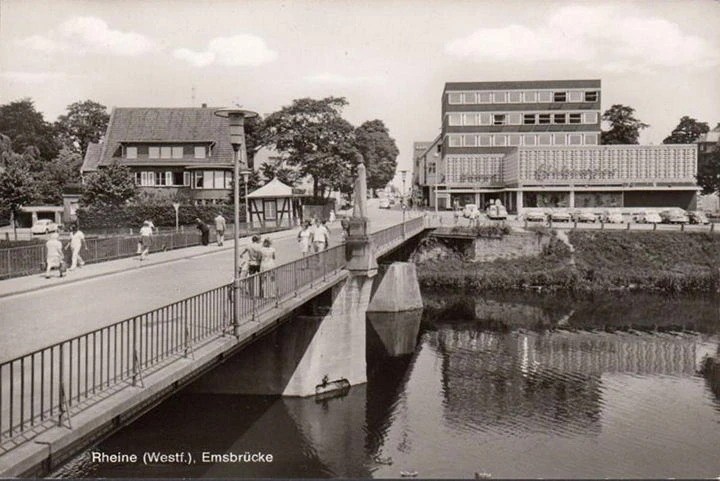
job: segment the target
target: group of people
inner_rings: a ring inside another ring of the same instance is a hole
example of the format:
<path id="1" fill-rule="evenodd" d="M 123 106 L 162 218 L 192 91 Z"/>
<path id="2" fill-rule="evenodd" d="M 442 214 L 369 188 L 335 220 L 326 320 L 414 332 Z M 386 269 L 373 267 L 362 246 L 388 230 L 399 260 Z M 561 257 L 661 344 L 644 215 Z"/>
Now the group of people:
<path id="1" fill-rule="evenodd" d="M 327 221 L 320 221 L 318 218 L 313 221 L 307 221 L 303 224 L 297 237 L 303 257 L 311 253 L 316 253 L 324 250 L 329 247 L 330 233 L 327 225 Z"/>
<path id="2" fill-rule="evenodd" d="M 84 234 L 80 230 L 77 225 L 73 225 L 71 229 L 72 234 L 68 243 L 63 247 L 62 243 L 59 239 L 59 234 L 56 232 L 51 234 L 45 245 L 46 251 L 46 265 L 45 278 L 51 278 L 51 271 L 57 269 L 59 273 L 59 277 L 63 277 L 66 271 L 73 271 L 79 266 L 86 264 L 80 255 L 82 249 L 87 250 L 87 247 Z M 64 251 L 70 249 L 71 251 L 71 264 L 69 269 L 66 269 L 65 256 Z"/>

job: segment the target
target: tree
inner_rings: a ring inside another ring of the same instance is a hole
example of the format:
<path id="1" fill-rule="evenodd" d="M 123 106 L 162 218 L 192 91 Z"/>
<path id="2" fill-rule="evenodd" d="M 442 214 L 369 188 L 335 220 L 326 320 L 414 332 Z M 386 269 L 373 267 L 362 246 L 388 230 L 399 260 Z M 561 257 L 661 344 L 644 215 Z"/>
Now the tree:
<path id="1" fill-rule="evenodd" d="M 36 184 L 27 165 L 27 160 L 23 154 L 18 154 L 12 150 L 12 141 L 6 136 L 0 134 L 0 206 L 8 212 L 13 220 L 17 219 L 20 208 L 24 205 L 31 204 L 37 195 Z M 13 225 L 15 237 L 17 240 L 16 223 L 14 220 Z"/>
<path id="2" fill-rule="evenodd" d="M 620 104 L 616 104 L 604 112 L 602 118 L 605 121 L 609 122 L 611 127 L 609 131 L 603 131 L 601 134 L 601 144 L 607 145 L 620 144 L 638 144 L 639 131 L 650 126 L 642 122 L 634 117 L 635 110 L 631 107 L 625 106 Z"/>
<path id="3" fill-rule="evenodd" d="M 80 171 L 82 164 L 82 158 L 78 152 L 66 146 L 64 146 L 56 158 L 45 164 L 43 170 L 36 174 L 39 200 L 44 203 L 54 204 L 58 204 L 62 202 L 62 194 L 63 188 L 69 184 L 76 183 L 80 183 Z"/>
<path id="4" fill-rule="evenodd" d="M 92 142 L 98 142 L 105 133 L 109 119 L 109 115 L 105 106 L 91 100 L 86 100 L 73 103 L 67 107 L 67 114 L 59 117 L 56 123 L 56 129 L 62 143 L 67 146 L 71 146 L 78 150 L 83 158 L 86 152 L 88 144 Z"/>
<path id="5" fill-rule="evenodd" d="M 274 178 L 278 178 L 281 182 L 294 188 L 301 180 L 301 176 L 298 169 L 287 165 L 282 157 L 270 157 L 269 161 L 263 163 L 260 167 L 260 172 L 266 181 L 270 181 Z"/>
<path id="6" fill-rule="evenodd" d="M 695 119 L 688 116 L 683 116 L 680 120 L 679 124 L 673 130 L 670 136 L 666 137 L 663 141 L 663 144 L 687 144 L 694 143 L 701 135 L 707 133 L 709 130 L 709 125 L 705 122 L 699 122 Z"/>
<path id="7" fill-rule="evenodd" d="M 297 166 L 301 176 L 310 176 L 312 180 L 314 197 L 322 197 L 332 189 L 347 182 L 346 178 L 351 172 L 351 162 L 354 157 L 354 127 L 340 116 L 342 109 L 348 102 L 342 97 L 328 97 L 320 100 L 308 98 L 296 99 L 290 106 L 286 106 L 266 118 L 264 122 L 265 142 L 286 155 L 288 165 Z"/>
<path id="8" fill-rule="evenodd" d="M 118 206 L 134 198 L 138 192 L 137 186 L 135 184 L 132 172 L 128 167 L 114 163 L 107 167 L 103 168 L 91 173 L 86 176 L 80 201 L 84 205 L 103 205 Z"/>
<path id="9" fill-rule="evenodd" d="M 397 166 L 397 158 L 399 151 L 393 138 L 389 136 L 388 130 L 381 120 L 373 120 L 365 122 L 355 130 L 355 147 L 361 155 L 367 171 L 367 186 L 371 189 L 380 189 L 393 179 Z"/>
<path id="10" fill-rule="evenodd" d="M 720 192 L 720 150 L 700 154 L 698 158 L 698 166 L 697 183 L 703 190 L 702 194 L 709 194 L 717 192 Z"/>
<path id="11" fill-rule="evenodd" d="M 56 140 L 54 127 L 43 119 L 43 115 L 35 109 L 33 101 L 28 98 L 0 106 L 0 133 L 8 137 L 12 141 L 13 151 L 22 152 L 31 147 L 35 148 L 39 151 L 41 160 L 48 161 L 56 157 L 59 151 L 59 146 Z"/>

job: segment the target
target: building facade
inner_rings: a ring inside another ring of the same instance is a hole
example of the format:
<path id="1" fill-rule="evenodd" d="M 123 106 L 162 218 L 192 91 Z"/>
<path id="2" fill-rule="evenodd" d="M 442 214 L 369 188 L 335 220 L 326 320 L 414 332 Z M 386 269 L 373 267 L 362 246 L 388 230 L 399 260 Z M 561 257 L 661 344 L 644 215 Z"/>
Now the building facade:
<path id="1" fill-rule="evenodd" d="M 421 190 L 428 193 L 428 204 L 445 208 L 472 203 L 482 206 L 498 198 L 514 213 L 528 207 L 672 207 L 694 208 L 696 192 L 697 150 L 696 145 L 600 145 L 601 123 L 601 80 L 561 80 L 556 81 L 482 82 L 464 82 L 446 83 L 442 98 L 442 132 L 438 142 L 441 153 L 434 163 L 435 178 L 425 177 L 425 184 L 418 184 Z M 432 148 L 415 156 L 416 167 L 426 171 Z"/>
<path id="2" fill-rule="evenodd" d="M 102 142 L 89 145 L 82 168 L 82 173 L 86 174 L 115 163 L 127 166 L 132 170 L 135 182 L 145 192 L 162 192 L 170 196 L 180 195 L 196 203 L 215 203 L 227 201 L 231 193 L 234 155 L 230 139 L 227 119 L 215 116 L 215 109 L 204 106 L 200 108 L 116 108 L 112 110 L 106 133 Z"/>

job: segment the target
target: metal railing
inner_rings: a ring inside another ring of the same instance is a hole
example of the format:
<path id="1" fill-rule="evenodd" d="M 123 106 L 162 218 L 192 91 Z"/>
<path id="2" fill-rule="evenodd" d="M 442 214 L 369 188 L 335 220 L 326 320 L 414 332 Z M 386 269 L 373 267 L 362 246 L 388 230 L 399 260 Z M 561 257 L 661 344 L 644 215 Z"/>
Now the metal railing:
<path id="1" fill-rule="evenodd" d="M 24 276 L 42 272 L 45 260 L 45 247 L 43 243 L 33 245 L 0 249 L 0 279 Z M 138 236 L 123 235 L 125 236 L 86 238 L 87 249 L 81 250 L 80 255 L 86 263 L 92 263 L 130 257 L 137 255 Z M 156 252 L 200 245 L 200 234 L 194 227 L 182 232 L 162 232 L 153 236 L 150 252 Z M 248 235 L 252 233 L 268 233 L 286 229 L 288 226 L 267 226 L 248 229 L 247 225 L 243 223 L 239 229 L 240 235 Z M 226 232 L 226 239 L 232 239 L 234 227 L 230 226 Z M 66 261 L 70 258 L 70 251 L 65 251 Z"/>
<path id="2" fill-rule="evenodd" d="M 21 434 L 26 439 L 48 427 L 70 421 L 69 410 L 93 404 L 120 387 L 141 383 L 144 375 L 172 360 L 186 357 L 203 342 L 231 333 L 233 326 L 234 289 L 232 284 L 228 284 L 10 360 L 0 363 L 0 444 Z M 238 291 L 240 310 L 238 326 L 241 331 L 259 316 L 331 277 L 346 265 L 346 246 L 342 244 L 242 279 Z M 424 229 L 424 219 L 419 217 L 372 234 L 379 252 L 404 241 L 403 233 L 413 236 Z"/>

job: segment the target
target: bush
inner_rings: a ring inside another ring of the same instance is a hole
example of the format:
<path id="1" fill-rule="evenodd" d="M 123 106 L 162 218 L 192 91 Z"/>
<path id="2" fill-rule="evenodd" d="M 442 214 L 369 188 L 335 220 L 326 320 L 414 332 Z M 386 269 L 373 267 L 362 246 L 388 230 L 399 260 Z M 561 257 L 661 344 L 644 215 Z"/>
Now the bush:
<path id="1" fill-rule="evenodd" d="M 97 207 L 84 207 L 77 210 L 78 224 L 84 229 L 99 229 L 123 227 L 134 228 L 140 228 L 145 220 L 152 220 L 156 227 L 175 227 L 175 211 L 172 205 L 164 204 L 135 204 L 113 207 L 109 206 Z M 228 221 L 232 221 L 234 214 L 232 205 L 181 205 L 179 209 L 179 224 L 186 225 L 194 223 L 196 218 L 199 218 L 210 224 L 220 211 Z M 240 205 L 240 221 L 245 222 L 245 207 Z"/>
<path id="2" fill-rule="evenodd" d="M 453 234 L 458 234 L 467 235 L 480 238 L 501 238 L 506 235 L 508 235 L 511 231 L 510 227 L 504 224 L 480 224 L 482 225 L 470 226 L 456 226 L 451 228 L 450 233 Z"/>

